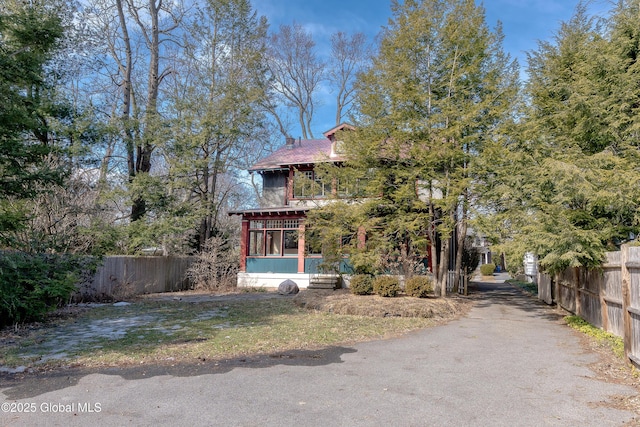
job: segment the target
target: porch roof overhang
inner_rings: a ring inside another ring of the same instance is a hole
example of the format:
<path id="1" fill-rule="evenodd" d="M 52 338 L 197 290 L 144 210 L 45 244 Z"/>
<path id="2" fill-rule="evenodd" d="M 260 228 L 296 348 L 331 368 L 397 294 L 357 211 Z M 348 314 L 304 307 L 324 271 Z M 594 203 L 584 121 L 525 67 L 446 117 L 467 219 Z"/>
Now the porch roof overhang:
<path id="1" fill-rule="evenodd" d="M 274 172 L 288 172 L 291 168 L 286 166 L 277 167 L 279 166 L 274 166 L 274 167 L 259 169 L 249 169 L 249 173 L 252 173 L 256 172 L 260 174 Z"/>
<path id="2" fill-rule="evenodd" d="M 239 210 L 229 211 L 227 215 L 239 215 L 250 218 L 253 217 L 278 216 L 297 215 L 301 215 L 305 214 L 311 209 L 308 207 L 282 207 L 280 208 L 265 208 L 255 209 Z"/>
<path id="3" fill-rule="evenodd" d="M 278 165 L 267 167 L 254 168 L 248 169 L 249 173 L 253 173 L 255 172 L 260 174 L 278 172 L 287 172 L 291 170 L 291 169 L 298 170 L 312 169 L 315 165 L 319 164 L 328 163 L 340 164 L 344 161 L 340 160 L 328 159 L 324 159 L 313 162 L 302 162 L 292 163 L 284 165 Z"/>

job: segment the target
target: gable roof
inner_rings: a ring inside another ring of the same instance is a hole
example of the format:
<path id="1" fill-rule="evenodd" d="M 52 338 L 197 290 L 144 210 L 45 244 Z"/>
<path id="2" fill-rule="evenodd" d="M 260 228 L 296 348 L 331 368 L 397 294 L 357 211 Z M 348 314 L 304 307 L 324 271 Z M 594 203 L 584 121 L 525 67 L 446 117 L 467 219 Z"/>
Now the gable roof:
<path id="1" fill-rule="evenodd" d="M 352 125 L 342 122 L 344 123 L 342 123 L 323 133 L 324 136 L 333 141 L 335 139 L 334 135 L 339 131 L 344 130 L 353 130 L 355 129 Z"/>
<path id="2" fill-rule="evenodd" d="M 248 171 L 287 169 L 293 165 L 298 165 L 341 161 L 345 159 L 341 156 L 331 156 L 332 150 L 331 151 L 332 142 L 328 139 L 315 139 L 311 140 L 296 140 L 281 147 L 270 155 L 262 159 L 252 166 Z"/>

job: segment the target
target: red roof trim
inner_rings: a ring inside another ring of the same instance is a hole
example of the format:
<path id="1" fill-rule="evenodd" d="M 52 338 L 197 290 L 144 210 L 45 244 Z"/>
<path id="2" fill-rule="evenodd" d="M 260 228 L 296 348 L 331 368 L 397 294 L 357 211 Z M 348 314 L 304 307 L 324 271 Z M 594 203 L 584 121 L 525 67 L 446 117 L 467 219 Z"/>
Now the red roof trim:
<path id="1" fill-rule="evenodd" d="M 334 127 L 323 133 L 324 136 L 328 138 L 332 135 L 341 130 L 347 129 L 348 130 L 355 130 L 355 127 L 347 123 L 342 123 Z"/>
<path id="2" fill-rule="evenodd" d="M 306 212 L 311 209 L 307 207 L 283 207 L 285 208 L 268 209 L 270 208 L 258 209 L 254 209 L 231 211 L 228 212 L 228 215 L 241 215 L 245 218 L 266 217 L 277 216 L 275 217 L 286 216 L 290 216 L 294 215 L 297 216 L 306 215 Z"/>

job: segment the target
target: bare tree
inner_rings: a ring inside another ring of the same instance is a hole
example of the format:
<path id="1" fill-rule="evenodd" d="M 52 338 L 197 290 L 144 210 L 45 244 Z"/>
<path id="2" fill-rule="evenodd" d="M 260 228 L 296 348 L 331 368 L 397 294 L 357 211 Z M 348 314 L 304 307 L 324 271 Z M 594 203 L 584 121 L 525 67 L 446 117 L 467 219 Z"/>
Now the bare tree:
<path id="1" fill-rule="evenodd" d="M 152 155 L 160 131 L 159 89 L 164 79 L 171 73 L 171 69 L 164 65 L 163 51 L 165 43 L 178 41 L 174 32 L 179 28 L 184 14 L 184 10 L 180 1 L 165 2 L 161 0 L 118 0 L 114 3 L 102 0 L 93 0 L 90 8 L 90 17 L 95 39 L 103 45 L 106 54 L 100 65 L 102 73 L 110 79 L 113 89 L 118 91 L 119 95 L 114 101 L 118 112 L 112 121 L 119 129 L 126 153 L 128 177 L 131 184 L 139 174 L 147 174 L 151 171 Z M 143 192 L 138 192 L 132 197 L 131 216 L 132 222 L 140 219 L 146 214 L 146 204 Z M 144 69 L 146 65 L 146 78 Z"/>
<path id="2" fill-rule="evenodd" d="M 257 15 L 249 0 L 218 0 L 206 2 L 194 9 L 193 22 L 184 27 L 187 31 L 184 54 L 180 60 L 180 76 L 176 79 L 172 103 L 175 113 L 173 147 L 168 147 L 173 155 L 169 160 L 175 172 L 181 171 L 182 178 L 190 180 L 192 187 L 192 203 L 199 210 L 198 249 L 202 249 L 211 238 L 225 233 L 221 226 L 221 217 L 229 199 L 238 190 L 231 180 L 234 170 L 246 169 L 245 159 L 248 153 L 259 153 L 259 141 L 267 140 L 264 112 L 260 104 L 265 98 L 267 84 L 264 54 L 267 31 L 266 19 Z"/>
<path id="3" fill-rule="evenodd" d="M 171 68 L 166 68 L 160 71 L 160 50 L 162 44 L 174 40 L 172 32 L 179 27 L 184 12 L 179 2 L 169 2 L 165 5 L 162 0 L 147 0 L 147 4 L 136 4 L 136 0 L 126 0 L 130 14 L 137 25 L 148 50 L 148 71 L 146 105 L 143 124 L 144 128 L 136 145 L 134 175 L 151 172 L 151 156 L 159 128 L 158 98 L 160 85 L 166 76 L 170 74 Z M 139 194 L 134 197 L 131 213 L 132 222 L 144 216 L 146 209 L 146 203 L 143 195 Z M 123 36 L 127 23 L 123 23 Z M 117 0 L 119 4 L 122 0 Z"/>
<path id="4" fill-rule="evenodd" d="M 351 105 L 354 98 L 354 93 L 355 89 L 354 85 L 355 77 L 365 64 L 369 55 L 369 48 L 367 44 L 366 37 L 363 33 L 355 33 L 349 38 L 347 34 L 343 32 L 336 32 L 331 37 L 331 53 L 330 64 L 328 72 L 328 79 L 332 85 L 337 91 L 336 98 L 336 125 L 340 124 L 344 116 L 348 114 Z"/>
<path id="5" fill-rule="evenodd" d="M 310 33 L 306 32 L 302 26 L 294 23 L 292 26 L 282 25 L 279 32 L 272 34 L 269 40 L 267 64 L 269 68 L 272 80 L 271 90 L 279 96 L 280 101 L 297 112 L 297 118 L 304 138 L 313 138 L 312 125 L 314 110 L 315 97 L 320 85 L 324 78 L 325 69 L 323 64 L 317 57 L 315 47 L 316 45 Z M 282 112 L 278 110 L 277 103 L 267 101 L 267 109 L 274 117 L 283 136 L 290 136 L 282 116 Z"/>

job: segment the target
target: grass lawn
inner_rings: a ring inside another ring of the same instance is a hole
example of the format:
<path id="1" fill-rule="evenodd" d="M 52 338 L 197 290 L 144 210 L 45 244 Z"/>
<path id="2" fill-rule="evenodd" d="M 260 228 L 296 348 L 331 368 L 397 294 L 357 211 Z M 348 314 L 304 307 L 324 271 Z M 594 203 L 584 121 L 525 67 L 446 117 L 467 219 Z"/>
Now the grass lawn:
<path id="1" fill-rule="evenodd" d="M 517 280 L 515 279 L 511 279 L 507 280 L 507 282 L 515 286 L 520 288 L 533 295 L 536 296 L 538 295 L 538 285 L 535 283 Z"/>
<path id="2" fill-rule="evenodd" d="M 292 298 L 275 296 L 274 298 L 250 299 L 231 298 L 227 300 L 200 302 L 138 300 L 127 306 L 106 305 L 84 310 L 66 318 L 58 319 L 43 325 L 32 325 L 19 331 L 5 330 L 0 336 L 0 366 L 24 366 L 36 369 L 49 369 L 64 366 L 79 366 L 92 367 L 221 359 L 260 354 L 270 354 L 293 350 L 315 349 L 335 345 L 347 345 L 356 342 L 397 336 L 413 330 L 429 327 L 447 319 L 437 316 L 433 318 L 418 317 L 346 315 L 305 308 L 295 304 Z M 390 303 L 398 304 L 398 298 L 386 298 L 375 305 Z M 407 298 L 408 303 L 416 304 L 417 298 Z M 433 304 L 434 299 L 423 302 Z"/>

